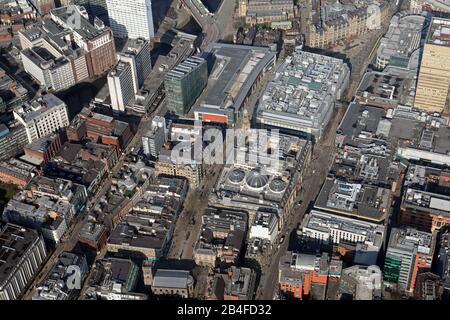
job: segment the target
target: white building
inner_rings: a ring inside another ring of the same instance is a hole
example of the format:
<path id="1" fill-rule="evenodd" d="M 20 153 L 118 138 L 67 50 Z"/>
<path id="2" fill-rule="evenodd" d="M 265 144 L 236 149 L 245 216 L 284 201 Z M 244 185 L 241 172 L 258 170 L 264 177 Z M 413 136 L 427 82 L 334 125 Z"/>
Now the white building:
<path id="1" fill-rule="evenodd" d="M 110 24 L 114 36 L 120 38 L 143 38 L 149 40 L 154 37 L 154 30 L 151 0 L 106 0 Z"/>
<path id="2" fill-rule="evenodd" d="M 305 215 L 298 232 L 300 236 L 311 239 L 315 239 L 326 244 L 338 244 L 342 242 L 351 243 L 355 244 L 356 248 L 355 261 L 360 264 L 367 265 L 376 264 L 378 255 L 382 245 L 384 233 L 384 227 L 375 223 L 371 223 L 314 210 L 312 210 L 309 214 Z"/>
<path id="3" fill-rule="evenodd" d="M 166 125 L 165 118 L 160 116 L 155 116 L 152 121 L 152 125 L 151 129 L 142 137 L 143 150 L 145 155 L 150 155 L 154 157 L 158 157 L 160 151 L 164 145 L 167 141 L 167 130 Z"/>
<path id="4" fill-rule="evenodd" d="M 46 48 L 29 48 L 21 51 L 21 58 L 24 66 L 24 70 L 40 83 L 41 86 L 48 90 L 51 89 L 57 91 L 71 87 L 76 83 L 72 65 L 69 60 L 64 57 L 55 58 Z"/>
<path id="5" fill-rule="evenodd" d="M 118 60 L 125 62 L 130 63 L 132 67 L 134 89 L 137 93 L 144 82 L 152 70 L 150 42 L 142 38 L 136 39 L 130 39 L 127 44 L 126 50 L 118 54 Z"/>
<path id="6" fill-rule="evenodd" d="M 276 214 L 272 212 L 267 212 L 259 211 L 257 212 L 250 230 L 250 239 L 257 238 L 269 241 L 273 244 L 278 234 L 278 219 Z"/>
<path id="7" fill-rule="evenodd" d="M 119 62 L 116 66 L 108 75 L 108 86 L 111 99 L 112 108 L 114 112 L 119 113 L 125 112 L 126 105 L 134 98 L 136 92 L 135 90 L 133 72 L 131 63 Z"/>
<path id="8" fill-rule="evenodd" d="M 56 131 L 69 125 L 69 118 L 67 106 L 64 102 L 54 95 L 50 93 L 15 108 L 13 111 L 14 118 L 25 127 L 29 143 L 31 143 Z"/>
<path id="9" fill-rule="evenodd" d="M 365 266 L 355 265 L 343 270 L 340 282 L 340 293 L 352 294 L 354 300 L 377 300 L 381 299 L 382 278 L 383 276 L 381 270 L 377 265 Z"/>

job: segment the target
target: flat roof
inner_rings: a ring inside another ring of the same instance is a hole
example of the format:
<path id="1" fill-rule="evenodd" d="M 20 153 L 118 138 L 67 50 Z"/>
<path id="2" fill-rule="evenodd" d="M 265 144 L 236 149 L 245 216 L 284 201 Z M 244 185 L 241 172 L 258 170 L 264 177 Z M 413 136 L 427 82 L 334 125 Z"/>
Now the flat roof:
<path id="1" fill-rule="evenodd" d="M 276 54 L 270 51 L 269 48 L 219 43 L 212 43 L 206 49 L 202 56 L 210 62 L 214 60 L 214 65 L 212 69 L 204 97 L 200 101 L 200 107 L 210 107 L 222 109 L 230 107 L 236 112 L 238 111 L 253 84 L 258 76 L 269 63 L 276 58 Z"/>

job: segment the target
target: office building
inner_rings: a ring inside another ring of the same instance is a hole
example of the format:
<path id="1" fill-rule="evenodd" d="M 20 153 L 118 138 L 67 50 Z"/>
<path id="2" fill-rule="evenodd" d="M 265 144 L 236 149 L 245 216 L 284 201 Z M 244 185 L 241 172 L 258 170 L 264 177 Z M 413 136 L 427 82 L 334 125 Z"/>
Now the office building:
<path id="1" fill-rule="evenodd" d="M 168 135 L 167 131 L 165 118 L 160 116 L 155 116 L 152 121 L 152 127 L 148 132 L 143 135 L 142 140 L 143 150 L 145 155 L 150 156 L 157 158 L 160 152 L 167 140 Z"/>
<path id="2" fill-rule="evenodd" d="M 34 99 L 20 106 L 16 107 L 13 111 L 14 118 L 25 127 L 29 144 L 41 138 L 51 134 L 69 125 L 69 118 L 67 105 L 55 95 L 49 93 Z"/>
<path id="3" fill-rule="evenodd" d="M 25 155 L 21 157 L 21 159 L 33 164 L 38 165 L 44 164 L 49 162 L 60 150 L 64 142 L 64 138 L 62 133 L 57 132 L 47 136 L 39 139 L 31 143 L 26 145 L 24 148 Z"/>
<path id="4" fill-rule="evenodd" d="M 55 0 L 30 0 L 30 2 L 38 12 L 39 14 L 43 16 L 49 14 L 51 10 L 55 8 Z"/>
<path id="5" fill-rule="evenodd" d="M 282 295 L 288 298 L 302 300 L 307 298 L 315 300 L 324 300 L 326 296 L 327 284 L 329 281 L 338 282 L 342 272 L 342 261 L 330 259 L 328 253 L 324 252 L 320 255 L 301 253 L 297 253 L 288 251 L 280 259 L 279 264 L 278 281 L 279 289 Z"/>
<path id="6" fill-rule="evenodd" d="M 135 214 L 125 215 L 122 220 L 111 233 L 107 243 L 107 247 L 108 251 L 114 253 L 121 252 L 130 257 L 136 257 L 152 259 L 157 259 L 163 256 L 169 245 L 174 231 L 177 216 L 167 217 L 157 215 L 150 219 L 151 213 L 140 212 Z"/>
<path id="7" fill-rule="evenodd" d="M 202 232 L 195 248 L 194 253 L 194 259 L 201 262 L 201 264 L 214 266 L 216 262 L 216 258 L 220 260 L 223 264 L 235 265 L 240 255 L 245 239 L 248 221 L 248 216 L 247 212 L 235 211 L 224 209 L 208 207 L 205 210 L 202 217 Z"/>
<path id="8" fill-rule="evenodd" d="M 195 188 L 199 187 L 204 176 L 204 168 L 201 163 L 197 163 L 194 159 L 189 163 L 179 163 L 176 161 L 176 157 L 173 157 L 172 150 L 165 149 L 161 149 L 160 151 L 158 160 L 155 164 L 156 175 L 165 175 L 175 177 L 182 177 L 187 179 L 190 186 Z"/>
<path id="9" fill-rule="evenodd" d="M 289 0 L 240 0 L 238 6 L 238 16 L 245 19 L 246 24 L 253 25 L 258 24 L 262 24 L 266 23 L 287 21 L 294 18 L 294 5 L 293 1 Z"/>
<path id="10" fill-rule="evenodd" d="M 396 286 L 400 291 L 413 292 L 415 287 L 416 278 L 420 269 L 430 269 L 432 263 L 436 242 L 436 235 L 427 232 L 423 232 L 411 227 L 404 227 L 400 228 L 392 228 L 388 243 L 384 265 L 384 281 Z"/>
<path id="11" fill-rule="evenodd" d="M 31 75 L 35 79 L 47 90 L 52 90 L 59 91 L 70 87 L 76 84 L 75 78 L 70 60 L 63 56 L 57 58 L 49 52 L 46 48 L 40 47 L 26 48 L 21 52 L 21 56 L 25 71 Z"/>
<path id="12" fill-rule="evenodd" d="M 302 237 L 315 240 L 321 243 L 329 244 L 350 243 L 355 245 L 355 255 L 354 259 L 355 263 L 366 265 L 376 265 L 379 251 L 380 252 L 384 237 L 384 229 L 382 225 L 361 221 L 354 219 L 326 213 L 315 210 L 312 210 L 303 220 L 299 228 L 298 234 Z"/>
<path id="13" fill-rule="evenodd" d="M 126 108 L 128 104 L 134 97 L 136 92 L 134 83 L 137 81 L 133 75 L 132 64 L 120 61 L 116 66 L 108 75 L 108 86 L 110 94 L 111 100 L 111 104 L 112 108 L 115 113 L 124 113 Z"/>
<path id="14" fill-rule="evenodd" d="M 0 150 L 3 150 L 0 154 L 0 160 L 6 160 L 10 158 L 18 155 L 23 152 L 24 146 L 29 143 L 26 128 L 17 121 L 7 125 L 3 123 L 0 124 Z"/>
<path id="15" fill-rule="evenodd" d="M 168 109 L 173 112 L 179 115 L 183 115 L 187 113 L 198 97 L 199 97 L 206 85 L 208 80 L 208 72 L 207 63 L 205 59 L 197 57 L 190 57 L 170 71 L 166 74 L 164 83 L 166 91 L 166 95 L 168 100 Z"/>
<path id="16" fill-rule="evenodd" d="M 76 5 L 83 6 L 91 17 L 98 17 L 102 22 L 108 25 L 109 23 L 107 7 L 106 0 L 70 0 Z"/>
<path id="17" fill-rule="evenodd" d="M 404 188 L 403 196 L 400 207 L 400 223 L 413 226 L 420 230 L 428 232 L 443 230 L 450 225 L 450 199 L 448 185 L 450 174 L 449 170 L 434 168 L 434 167 L 411 164 L 408 169 L 405 175 Z"/>
<path id="18" fill-rule="evenodd" d="M 16 300 L 23 294 L 23 290 L 27 287 L 34 278 L 41 267 L 41 264 L 45 261 L 47 253 L 43 238 L 38 232 L 12 224 L 6 224 L 1 228 L 0 233 L 0 300 Z"/>
<path id="19" fill-rule="evenodd" d="M 428 35 L 424 46 L 422 60 L 420 68 L 414 107 L 429 112 L 436 112 L 440 113 L 449 111 L 449 103 L 450 67 L 450 19 L 433 18 L 430 25 Z"/>
<path id="20" fill-rule="evenodd" d="M 61 90 L 88 79 L 92 79 L 105 73 L 116 63 L 115 46 L 111 30 L 103 24 L 100 20 L 95 18 L 91 24 L 86 12 L 82 7 L 74 6 L 53 9 L 50 14 L 50 19 L 44 19 L 30 27 L 19 31 L 19 37 L 22 50 L 21 55 L 25 70 L 43 86 L 47 89 Z M 73 15 L 76 15 L 77 23 L 72 23 Z"/>
<path id="21" fill-rule="evenodd" d="M 305 35 L 305 43 L 308 47 L 319 48 L 328 48 L 337 45 L 342 41 L 349 41 L 358 37 L 363 37 L 378 26 L 373 24 L 379 22 L 381 26 L 387 24 L 395 10 L 395 1 L 384 0 L 376 1 L 372 0 L 346 1 L 314 1 L 308 0 L 301 3 L 302 7 L 300 9 L 307 18 L 308 22 L 303 28 Z M 373 5 L 377 7 L 379 16 L 374 17 Z"/>
<path id="22" fill-rule="evenodd" d="M 278 235 L 278 218 L 275 212 L 259 210 L 254 217 L 253 224 L 251 225 L 249 238 L 251 239 L 256 238 L 264 240 L 269 242 L 274 243 Z"/>
<path id="23" fill-rule="evenodd" d="M 315 208 L 323 211 L 337 214 L 371 222 L 379 223 L 383 221 L 390 209 L 392 197 L 391 193 L 391 189 L 358 182 L 348 181 L 342 178 L 336 178 L 328 177 L 325 181 L 314 205 Z"/>
<path id="24" fill-rule="evenodd" d="M 149 75 L 152 69 L 151 56 L 150 41 L 142 38 L 136 39 L 129 39 L 125 47 L 124 51 L 118 54 L 119 61 L 130 63 L 132 68 L 133 76 L 133 80 L 135 92 L 138 92 L 143 85 L 145 80 Z"/>
<path id="25" fill-rule="evenodd" d="M 79 242 L 89 247 L 98 252 L 105 247 L 107 240 L 108 236 L 108 232 L 107 227 L 103 224 L 92 222 L 88 222 L 81 228 L 79 236 Z"/>
<path id="26" fill-rule="evenodd" d="M 107 7 L 110 25 L 113 31 L 114 37 L 121 38 L 143 38 L 150 41 L 155 35 L 152 10 L 152 0 L 106 0 Z"/>

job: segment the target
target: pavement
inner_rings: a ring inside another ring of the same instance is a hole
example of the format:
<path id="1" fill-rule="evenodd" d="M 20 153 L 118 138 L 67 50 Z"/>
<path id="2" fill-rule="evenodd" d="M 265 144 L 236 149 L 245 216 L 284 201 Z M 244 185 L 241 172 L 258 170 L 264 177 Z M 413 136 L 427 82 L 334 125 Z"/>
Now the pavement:
<path id="1" fill-rule="evenodd" d="M 202 49 L 206 48 L 209 43 L 215 42 L 227 35 L 223 34 L 227 27 L 233 24 L 233 15 L 235 7 L 235 1 L 226 0 L 222 0 L 221 4 L 217 11 L 212 15 L 204 14 L 200 13 L 196 6 L 194 5 L 193 0 L 180 0 L 185 8 L 187 8 L 202 29 L 203 30 L 204 38 L 201 48 Z"/>

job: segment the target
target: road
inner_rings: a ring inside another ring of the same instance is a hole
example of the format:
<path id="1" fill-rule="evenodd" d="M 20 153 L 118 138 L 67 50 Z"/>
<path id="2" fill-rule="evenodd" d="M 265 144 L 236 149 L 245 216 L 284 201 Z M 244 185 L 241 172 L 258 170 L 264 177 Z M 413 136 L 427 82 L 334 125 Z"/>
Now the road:
<path id="1" fill-rule="evenodd" d="M 184 7 L 188 9 L 203 31 L 204 37 L 202 44 L 200 47 L 202 49 L 206 48 L 209 43 L 215 42 L 221 39 L 226 34 L 222 34 L 224 29 L 225 31 L 228 27 L 233 24 L 233 15 L 235 7 L 235 1 L 226 0 L 222 0 L 222 3 L 216 12 L 212 15 L 206 14 L 202 14 L 193 3 L 194 0 L 180 0 Z"/>

